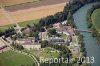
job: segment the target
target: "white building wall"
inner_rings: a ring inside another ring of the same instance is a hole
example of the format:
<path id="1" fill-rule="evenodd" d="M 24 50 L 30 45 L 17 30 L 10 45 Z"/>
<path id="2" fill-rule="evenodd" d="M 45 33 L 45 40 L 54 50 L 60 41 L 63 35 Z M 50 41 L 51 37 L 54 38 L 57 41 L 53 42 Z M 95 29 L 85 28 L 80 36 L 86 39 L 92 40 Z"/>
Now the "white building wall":
<path id="1" fill-rule="evenodd" d="M 63 34 L 70 35 L 69 33 L 65 32 L 63 32 Z"/>
<path id="2" fill-rule="evenodd" d="M 22 45 L 23 47 L 29 50 L 31 49 L 35 49 L 39 50 L 41 47 L 41 45 Z"/>

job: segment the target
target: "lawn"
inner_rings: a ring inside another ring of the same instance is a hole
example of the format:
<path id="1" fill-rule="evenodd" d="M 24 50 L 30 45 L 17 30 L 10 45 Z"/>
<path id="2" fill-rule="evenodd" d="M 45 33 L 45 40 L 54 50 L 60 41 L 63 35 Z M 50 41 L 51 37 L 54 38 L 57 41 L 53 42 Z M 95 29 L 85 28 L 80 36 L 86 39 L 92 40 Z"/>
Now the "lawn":
<path id="1" fill-rule="evenodd" d="M 0 32 L 4 32 L 8 27 L 0 27 Z"/>
<path id="2" fill-rule="evenodd" d="M 96 9 L 93 13 L 91 17 L 92 19 L 93 24 L 100 33 L 100 8 L 98 9 Z"/>
<path id="3" fill-rule="evenodd" d="M 0 66 L 19 66 L 23 65 L 32 66 L 33 62 L 33 61 L 30 57 L 23 55 L 20 54 L 12 51 L 10 50 L 1 54 L 0 55 Z"/>
<path id="4" fill-rule="evenodd" d="M 40 19 L 36 19 L 38 20 L 32 20 L 21 22 L 18 23 L 20 27 L 26 27 L 29 23 L 29 25 L 33 26 L 33 22 L 34 24 L 38 24 Z M 0 31 L 4 31 L 10 27 L 14 25 L 15 24 L 8 24 L 10 25 L 0 26 Z"/>
<path id="5" fill-rule="evenodd" d="M 20 25 L 18 26 L 25 27 L 29 24 L 29 25 L 33 25 L 33 23 L 36 24 L 38 24 L 40 19 L 36 19 L 38 20 L 32 20 L 21 22 L 17 23 Z"/>
<path id="6" fill-rule="evenodd" d="M 72 36 L 72 42 L 73 44 L 77 44 L 77 36 Z"/>
<path id="7" fill-rule="evenodd" d="M 68 36 L 65 34 L 60 34 L 63 39 L 64 37 L 65 42 L 67 40 Z"/>
<path id="8" fill-rule="evenodd" d="M 58 51 L 52 48 L 48 47 L 47 48 L 39 49 L 41 50 L 36 50 L 32 49 L 31 52 L 33 54 L 39 58 L 41 57 L 46 58 L 51 58 L 51 56 L 55 58 L 57 58 L 59 54 L 60 53 L 56 52 Z"/>

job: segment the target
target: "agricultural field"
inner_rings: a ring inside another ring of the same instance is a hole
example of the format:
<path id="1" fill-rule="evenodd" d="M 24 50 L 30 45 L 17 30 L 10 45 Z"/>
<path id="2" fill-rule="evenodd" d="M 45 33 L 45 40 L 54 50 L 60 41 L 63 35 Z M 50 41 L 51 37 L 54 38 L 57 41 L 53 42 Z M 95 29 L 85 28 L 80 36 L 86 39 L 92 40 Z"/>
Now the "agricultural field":
<path id="1" fill-rule="evenodd" d="M 30 57 L 23 55 L 20 54 L 12 51 L 10 50 L 6 52 L 0 54 L 0 66 L 18 66 L 25 65 L 32 66 L 33 62 L 33 61 Z"/>
<path id="2" fill-rule="evenodd" d="M 93 24 L 100 33 L 100 8 L 98 9 L 96 9 L 93 13 L 91 17 L 92 19 Z"/>
<path id="3" fill-rule="evenodd" d="M 0 0 L 0 2 L 6 6 L 8 6 L 20 4 L 25 3 L 34 2 L 41 1 L 39 0 Z"/>
<path id="4" fill-rule="evenodd" d="M 0 25 L 1 26 L 8 25 L 9 24 L 13 24 L 17 22 L 17 23 L 22 22 L 27 22 L 25 21 L 40 19 L 46 17 L 50 15 L 53 15 L 58 12 L 63 11 L 64 7 L 69 0 L 41 0 L 43 1 L 35 2 L 20 4 L 18 4 L 14 6 L 13 4 L 13 6 L 5 7 L 5 9 L 3 9 L 4 7 L 1 9 L 0 10 L 0 22 L 1 20 Z M 9 2 L 12 1 L 10 2 L 17 1 L 23 1 L 21 0 L 15 0 L 11 1 L 13 0 L 9 0 L 5 1 L 7 0 L 1 0 L 6 2 L 9 1 Z M 2 6 L 5 6 L 2 2 L 0 2 L 4 5 Z M 31 1 L 29 0 L 24 0 L 27 1 Z M 12 21 L 13 22 L 10 21 L 11 19 Z M 6 15 L 5 13 L 6 11 Z"/>

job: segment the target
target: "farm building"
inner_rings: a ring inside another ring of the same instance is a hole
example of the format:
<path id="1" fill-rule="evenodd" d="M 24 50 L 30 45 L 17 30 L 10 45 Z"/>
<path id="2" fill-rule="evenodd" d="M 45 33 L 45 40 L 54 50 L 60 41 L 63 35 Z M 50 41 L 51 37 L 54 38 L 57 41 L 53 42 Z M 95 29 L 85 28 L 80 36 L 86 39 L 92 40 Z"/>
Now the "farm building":
<path id="1" fill-rule="evenodd" d="M 55 28 L 57 33 L 63 33 L 67 35 L 75 35 L 74 28 L 73 28 L 70 26 L 63 26 L 59 23 L 57 23 L 53 25 L 53 28 Z M 65 23 L 66 23 L 66 22 L 65 21 Z"/>
<path id="2" fill-rule="evenodd" d="M 40 49 L 41 48 L 41 44 L 34 41 L 33 39 L 28 38 L 26 39 L 20 39 L 16 40 L 16 44 L 20 44 L 25 48 L 30 49 L 28 50 L 33 49 Z"/>
<path id="3" fill-rule="evenodd" d="M 1 50 L 7 47 L 7 44 L 6 46 L 2 40 L 0 40 L 0 50 Z"/>
<path id="4" fill-rule="evenodd" d="M 1 39 L 0 42 L 0 53 L 10 50 L 10 48 L 6 45 L 5 44 Z"/>
<path id="5" fill-rule="evenodd" d="M 41 48 L 41 44 L 39 43 L 36 43 L 32 44 L 24 44 L 22 45 L 23 47 L 29 49 L 27 50 L 34 49 L 40 50 L 39 49 Z"/>
<path id="6" fill-rule="evenodd" d="M 64 39 L 59 37 L 51 37 L 47 39 L 48 42 L 57 43 L 65 43 Z"/>
<path id="7" fill-rule="evenodd" d="M 40 32 L 39 34 L 39 38 L 42 40 L 46 40 L 48 36 L 47 37 L 47 32 Z"/>
<path id="8" fill-rule="evenodd" d="M 29 28 L 27 28 L 22 31 L 22 32 L 26 34 L 28 34 L 32 32 L 33 31 Z"/>

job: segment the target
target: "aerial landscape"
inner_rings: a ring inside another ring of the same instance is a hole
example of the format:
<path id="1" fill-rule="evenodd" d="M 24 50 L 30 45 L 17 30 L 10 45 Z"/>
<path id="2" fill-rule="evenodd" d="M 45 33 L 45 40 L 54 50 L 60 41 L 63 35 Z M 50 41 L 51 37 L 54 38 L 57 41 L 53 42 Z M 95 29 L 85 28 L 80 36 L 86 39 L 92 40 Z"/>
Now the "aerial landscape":
<path id="1" fill-rule="evenodd" d="M 0 0 L 0 66 L 100 66 L 100 0 Z"/>

